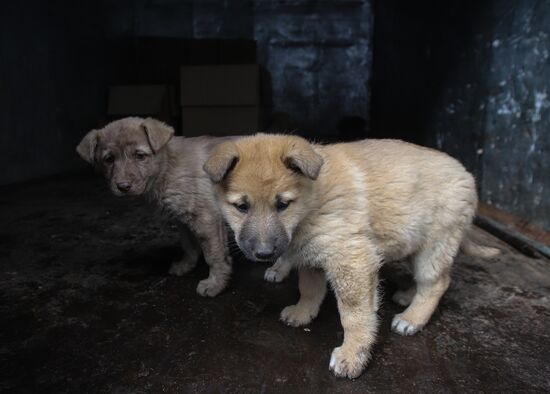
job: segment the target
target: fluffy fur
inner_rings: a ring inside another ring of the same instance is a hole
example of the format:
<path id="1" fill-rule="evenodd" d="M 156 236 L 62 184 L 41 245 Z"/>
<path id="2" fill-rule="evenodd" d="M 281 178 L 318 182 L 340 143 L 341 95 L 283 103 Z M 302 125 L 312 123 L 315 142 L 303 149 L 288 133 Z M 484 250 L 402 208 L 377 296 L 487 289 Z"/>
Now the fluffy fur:
<path id="1" fill-rule="evenodd" d="M 181 241 L 184 254 L 181 260 L 172 264 L 170 274 L 182 275 L 194 269 L 201 252 L 210 268 L 209 276 L 198 283 L 197 290 L 199 295 L 214 297 L 226 287 L 232 270 L 232 263 L 227 244 L 227 235 L 226 228 L 212 192 L 212 183 L 201 167 L 215 145 L 228 138 L 199 137 L 193 138 L 173 137 L 173 129 L 158 120 L 132 117 L 114 121 L 102 129 L 89 132 L 78 146 L 77 151 L 85 160 L 92 164 L 107 178 L 112 192 L 116 195 L 146 195 L 180 221 L 182 229 Z"/>
<path id="2" fill-rule="evenodd" d="M 409 335 L 415 333 L 427 323 L 449 285 L 451 266 L 475 214 L 477 201 L 474 179 L 459 162 L 443 153 L 396 140 L 371 140 L 322 146 L 311 144 L 296 136 L 260 134 L 217 145 L 205 165 L 205 170 L 217 185 L 216 190 L 223 215 L 235 233 L 238 245 L 249 258 L 256 259 L 259 250 L 272 252 L 271 259 L 281 257 L 268 276 L 277 281 L 292 266 L 299 268 L 300 299 L 297 304 L 286 307 L 281 313 L 281 319 L 292 327 L 308 324 L 317 315 L 325 294 L 327 279 L 335 293 L 344 333 L 343 344 L 333 350 L 329 367 L 337 376 L 353 378 L 359 376 L 367 364 L 378 327 L 377 311 L 378 305 L 378 272 L 382 262 L 410 258 L 414 269 L 415 287 L 396 294 L 395 300 L 408 307 L 393 319 L 392 327 L 398 334 Z M 468 250 L 489 254 L 497 252 L 474 244 L 467 240 Z"/>

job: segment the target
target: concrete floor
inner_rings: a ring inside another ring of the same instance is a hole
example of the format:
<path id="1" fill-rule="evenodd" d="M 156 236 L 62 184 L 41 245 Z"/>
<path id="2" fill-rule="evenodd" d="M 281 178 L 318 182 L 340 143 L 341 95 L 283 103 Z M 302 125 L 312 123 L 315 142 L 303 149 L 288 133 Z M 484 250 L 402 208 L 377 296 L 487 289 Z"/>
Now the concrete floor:
<path id="1" fill-rule="evenodd" d="M 364 374 L 355 381 L 334 378 L 327 368 L 332 348 L 340 344 L 343 335 L 333 297 L 327 299 L 318 318 L 306 329 L 291 329 L 277 321 L 280 310 L 297 299 L 295 274 L 282 284 L 265 283 L 262 278 L 266 266 L 241 260 L 237 262 L 231 288 L 213 300 L 195 295 L 196 282 L 208 274 L 204 262 L 189 276 L 178 278 L 165 275 L 170 262 L 178 257 L 177 230 L 173 224 L 157 217 L 143 201 L 111 197 L 100 178 L 85 175 L 0 188 L 0 392 L 107 392 L 111 393 L 176 392 L 550 392 L 550 262 L 528 259 L 481 231 L 476 234 L 482 241 L 504 248 L 503 256 L 491 262 L 459 255 L 453 273 L 453 281 L 430 324 L 415 337 L 401 337 L 389 331 L 390 318 L 401 309 L 389 300 L 397 285 L 411 283 L 401 264 L 388 265 L 382 270 L 384 298 L 380 309 L 381 327 L 372 362 Z"/>

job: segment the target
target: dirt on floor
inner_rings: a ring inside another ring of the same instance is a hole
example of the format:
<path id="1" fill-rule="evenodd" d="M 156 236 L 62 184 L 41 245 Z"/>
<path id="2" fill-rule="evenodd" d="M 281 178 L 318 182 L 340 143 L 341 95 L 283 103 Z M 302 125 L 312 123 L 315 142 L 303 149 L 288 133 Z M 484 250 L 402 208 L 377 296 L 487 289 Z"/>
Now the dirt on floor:
<path id="1" fill-rule="evenodd" d="M 79 175 L 0 188 L 0 392 L 152 393 L 167 392 L 396 392 L 550 392 L 550 261 L 530 259 L 478 229 L 475 234 L 481 241 L 502 248 L 503 254 L 491 262 L 459 254 L 453 272 L 452 283 L 430 323 L 417 335 L 406 338 L 390 332 L 391 317 L 403 308 L 391 302 L 391 294 L 399 287 L 409 286 L 412 280 L 404 264 L 388 264 L 381 270 L 383 299 L 379 314 L 382 322 L 372 360 L 364 374 L 356 380 L 337 379 L 327 369 L 332 349 L 341 343 L 343 334 L 333 296 L 328 296 L 317 319 L 306 328 L 288 328 L 277 320 L 280 310 L 298 299 L 295 273 L 280 285 L 262 281 L 266 265 L 249 262 L 236 254 L 235 272 L 229 289 L 213 300 L 201 297 L 194 292 L 198 281 L 208 275 L 204 261 L 187 277 L 167 276 L 168 264 L 180 256 L 177 227 L 142 200 L 118 198 L 110 195 L 102 180 L 90 175 Z"/>

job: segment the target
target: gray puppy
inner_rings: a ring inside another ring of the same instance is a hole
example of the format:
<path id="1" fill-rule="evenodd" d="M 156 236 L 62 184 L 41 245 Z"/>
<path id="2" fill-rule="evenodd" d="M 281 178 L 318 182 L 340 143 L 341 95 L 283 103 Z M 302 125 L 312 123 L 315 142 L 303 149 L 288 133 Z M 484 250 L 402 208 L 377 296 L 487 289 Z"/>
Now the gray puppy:
<path id="1" fill-rule="evenodd" d="M 173 137 L 174 129 L 156 119 L 131 117 L 118 120 L 110 123 L 102 129 L 90 131 L 76 148 L 81 157 L 101 171 L 108 181 L 111 190 L 116 196 L 145 195 L 155 201 L 183 224 L 182 243 L 184 254 L 181 260 L 172 264 L 169 273 L 180 276 L 195 268 L 201 249 L 205 260 L 210 268 L 209 277 L 199 282 L 197 289 L 199 295 L 213 297 L 220 293 L 227 285 L 232 269 L 232 262 L 227 244 L 228 238 L 226 228 L 215 200 L 210 179 L 202 168 L 213 147 L 219 143 L 233 137 L 218 138 L 205 136 L 193 138 Z"/>

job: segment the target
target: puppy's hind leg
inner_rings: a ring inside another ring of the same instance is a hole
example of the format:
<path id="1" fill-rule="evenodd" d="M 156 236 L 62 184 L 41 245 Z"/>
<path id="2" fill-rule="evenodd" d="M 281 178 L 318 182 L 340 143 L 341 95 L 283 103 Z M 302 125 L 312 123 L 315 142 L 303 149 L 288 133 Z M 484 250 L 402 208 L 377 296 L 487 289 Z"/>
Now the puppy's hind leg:
<path id="1" fill-rule="evenodd" d="M 405 290 L 398 290 L 393 294 L 392 299 L 395 303 L 405 307 L 410 305 L 416 293 L 416 285 L 413 285 Z M 412 265 L 412 262 L 410 258 L 406 259 L 407 267 Z"/>
<path id="2" fill-rule="evenodd" d="M 181 276 L 188 273 L 194 269 L 200 256 L 200 250 L 194 237 L 190 230 L 186 227 L 183 226 L 181 236 L 181 245 L 183 250 L 183 254 L 182 258 L 178 261 L 173 262 L 169 270 L 169 274 L 177 276 Z"/>
<path id="3" fill-rule="evenodd" d="M 412 286 L 406 290 L 400 290 L 396 291 L 392 297 L 392 300 L 398 304 L 402 306 L 409 306 L 416 293 L 416 286 L 414 285 Z"/>
<path id="4" fill-rule="evenodd" d="M 267 268 L 264 274 L 264 279 L 269 282 L 272 282 L 276 283 L 281 282 L 288 276 L 293 266 L 290 260 L 283 258 L 285 257 L 280 257 L 271 267 Z"/>
<path id="5" fill-rule="evenodd" d="M 457 231 L 452 235 L 447 237 L 442 240 L 429 240 L 428 245 L 420 252 L 414 256 L 414 278 L 416 283 L 414 295 L 410 304 L 405 311 L 395 316 L 392 322 L 392 330 L 402 335 L 412 335 L 421 330 L 430 319 L 440 300 L 450 284 L 450 271 L 454 258 L 457 254 L 461 239 L 461 232 Z"/>

